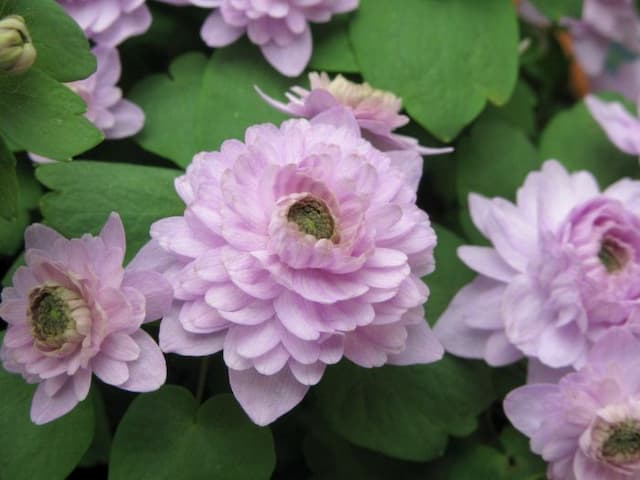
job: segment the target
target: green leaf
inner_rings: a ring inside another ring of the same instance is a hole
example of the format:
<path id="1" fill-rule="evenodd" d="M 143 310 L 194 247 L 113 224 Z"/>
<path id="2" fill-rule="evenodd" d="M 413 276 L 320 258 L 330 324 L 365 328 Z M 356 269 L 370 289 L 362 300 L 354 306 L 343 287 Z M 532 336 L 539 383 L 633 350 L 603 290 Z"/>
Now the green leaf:
<path id="1" fill-rule="evenodd" d="M 0 133 L 24 149 L 43 156 L 58 160 L 67 160 L 76 154 L 84 152 L 99 143 L 103 137 L 102 133 L 88 120 L 83 115 L 86 110 L 86 105 L 82 99 L 68 88 L 35 68 L 20 76 L 0 76 Z"/>
<path id="2" fill-rule="evenodd" d="M 18 210 L 18 183 L 16 173 L 16 162 L 12 153 L 8 148 L 0 134 L 0 219 L 3 218 L 9 220 L 13 219 L 16 215 Z"/>
<path id="3" fill-rule="evenodd" d="M 91 445 L 85 453 L 80 462 L 80 466 L 85 467 L 90 467 L 100 463 L 107 464 L 109 460 L 109 456 L 112 440 L 112 436 L 109 426 L 109 420 L 106 412 L 104 400 L 99 389 L 94 386 L 91 393 L 91 400 L 93 403 L 95 422 L 94 435 Z"/>
<path id="4" fill-rule="evenodd" d="M 241 410 L 231 395 L 221 395 L 212 397 L 200 406 L 185 388 L 174 386 L 166 386 L 157 392 L 141 395 L 132 403 L 121 422 L 115 435 L 109 471 L 109 480 L 171 480 L 182 478 L 193 480 L 252 480 L 269 479 L 275 466 L 275 454 L 270 429 L 255 426 Z"/>
<path id="5" fill-rule="evenodd" d="M 70 413 L 50 423 L 40 426 L 35 425 L 31 422 L 29 413 L 31 402 L 36 386 L 28 384 L 18 375 L 8 373 L 0 367 L 0 391 L 3 397 L 0 406 L 0 478 L 9 480 L 64 480 L 74 469 L 89 446 L 93 435 L 94 415 L 91 400 L 86 400 L 77 405 Z M 5 333 L 0 332 L 0 344 Z"/>
<path id="6" fill-rule="evenodd" d="M 328 430 L 319 422 L 313 422 L 307 436 L 304 441 L 304 454 L 309 468 L 314 474 L 312 480 L 398 480 L 406 478 L 418 471 L 418 464 L 403 462 L 351 444 L 342 437 Z"/>
<path id="7" fill-rule="evenodd" d="M 463 436 L 471 433 L 476 427 L 476 416 L 488 406 L 493 398 L 489 368 L 479 362 L 466 361 L 447 356 L 442 360 L 433 364 L 402 367 L 386 366 L 378 368 L 364 369 L 346 361 L 328 369 L 320 385 L 315 389 L 318 405 L 329 426 L 354 444 L 382 452 L 387 455 L 407 460 L 421 461 L 435 458 L 444 452 L 449 435 Z"/>
<path id="8" fill-rule="evenodd" d="M 2 286 L 10 286 L 12 283 L 12 278 L 16 270 L 21 266 L 25 265 L 24 252 L 15 259 L 13 263 L 9 268 L 2 279 Z"/>
<path id="9" fill-rule="evenodd" d="M 501 120 L 514 126 L 523 131 L 526 135 L 531 136 L 535 133 L 535 119 L 534 108 L 537 102 L 536 95 L 528 84 L 523 81 L 519 81 L 511 97 L 507 103 L 500 107 L 489 105 L 483 114 L 483 118 L 493 118 Z"/>
<path id="10" fill-rule="evenodd" d="M 507 465 L 507 475 L 505 478 L 509 480 L 528 480 L 539 476 L 543 479 L 546 467 L 545 463 L 541 457 L 531 452 L 528 438 L 523 435 L 511 427 L 507 427 L 500 433 L 500 443 L 508 458 Z"/>
<path id="11" fill-rule="evenodd" d="M 558 113 L 548 124 L 542 134 L 540 148 L 542 159 L 556 158 L 571 171 L 580 170 L 587 170 L 594 174 L 602 188 L 624 176 L 636 177 L 638 172 L 638 159 L 619 151 L 610 141 L 600 126 L 591 116 L 585 104 L 582 102 L 569 109 Z"/>
<path id="12" fill-rule="evenodd" d="M 447 452 L 447 456 L 430 466 L 427 471 L 429 479 L 436 480 L 476 480 L 480 479 L 503 480 L 520 480 L 519 478 L 507 476 L 507 472 L 508 466 L 506 457 L 497 450 L 488 446 L 479 444 L 473 444 L 461 449 L 453 449 Z"/>
<path id="13" fill-rule="evenodd" d="M 425 306 L 427 319 L 432 326 L 444 311 L 455 294 L 467 283 L 473 279 L 474 273 L 461 262 L 457 255 L 457 248 L 467 242 L 454 233 L 439 225 L 433 225 L 437 235 L 438 241 L 435 251 L 436 269 L 433 273 L 423 278 L 425 282 L 430 288 L 430 296 Z"/>
<path id="14" fill-rule="evenodd" d="M 126 228 L 128 258 L 134 255 L 141 246 L 148 241 L 150 225 L 156 220 L 165 217 L 183 214 L 184 205 L 175 192 L 173 181 L 182 172 L 172 169 L 126 164 L 83 161 L 45 165 L 37 169 L 36 176 L 42 183 L 54 191 L 45 195 L 41 201 L 41 210 L 47 224 L 68 237 L 78 237 L 85 233 L 97 233 L 105 223 L 110 213 L 114 211 L 119 213 Z"/>
<path id="15" fill-rule="evenodd" d="M 369 0 L 362 3 L 351 24 L 350 33 L 357 59 L 365 79 L 375 87 L 391 91 L 404 98 L 405 108 L 421 125 L 443 140 L 449 141 L 481 112 L 487 100 L 499 105 L 507 102 L 516 84 L 518 65 L 518 31 L 515 10 L 509 0 L 403 0 L 401 9 L 397 3 L 386 0 Z"/>
<path id="16" fill-rule="evenodd" d="M 581 18 L 583 0 L 530 0 L 533 5 L 544 15 L 553 20 L 559 20 L 564 17 Z"/>
<path id="17" fill-rule="evenodd" d="M 28 29 L 37 52 L 37 57 L 34 66 L 62 83 L 87 78 L 96 70 L 96 58 L 90 53 L 89 43 L 83 32 L 74 20 L 54 0 L 5 0 L 0 7 L 0 17 L 9 14 L 18 14 L 24 18 Z"/>
<path id="18" fill-rule="evenodd" d="M 199 53 L 188 53 L 174 60 L 170 68 L 169 78 L 163 75 L 156 75 L 146 78 L 132 90 L 130 97 L 144 109 L 146 116 L 145 127 L 136 139 L 143 148 L 173 161 L 179 166 L 186 167 L 197 152 L 218 150 L 223 141 L 233 138 L 243 139 L 246 128 L 257 123 L 269 122 L 278 123 L 286 117 L 271 107 L 259 97 L 253 86 L 258 86 L 267 93 L 279 97 L 288 89 L 292 80 L 283 78 L 264 62 L 255 48 L 242 41 L 227 48 L 218 50 L 208 61 Z"/>
<path id="19" fill-rule="evenodd" d="M 349 73 L 356 73 L 360 71 L 348 34 L 350 15 L 334 17 L 331 22 L 313 25 L 313 36 L 314 44 L 313 55 L 309 64 L 310 69 L 322 71 Z"/>
<path id="20" fill-rule="evenodd" d="M 468 195 L 472 191 L 490 197 L 501 197 L 514 200 L 517 189 L 522 185 L 527 174 L 541 166 L 536 150 L 521 130 L 498 119 L 483 118 L 474 125 L 469 135 L 461 140 L 456 151 L 456 158 L 458 166 L 457 187 L 459 204 L 463 206 L 461 212 L 461 221 L 464 232 L 474 243 L 483 243 L 482 238 L 470 221 L 467 209 Z"/>
<path id="21" fill-rule="evenodd" d="M 11 220 L 0 219 L 0 256 L 11 256 L 18 252 L 23 243 L 23 232 L 30 222 L 31 218 L 29 211 L 36 208 L 39 200 L 42 194 L 42 190 L 39 183 L 34 178 L 32 165 L 25 162 L 21 162 L 17 164 L 17 179 L 19 187 L 18 204 L 18 210 L 15 218 Z"/>

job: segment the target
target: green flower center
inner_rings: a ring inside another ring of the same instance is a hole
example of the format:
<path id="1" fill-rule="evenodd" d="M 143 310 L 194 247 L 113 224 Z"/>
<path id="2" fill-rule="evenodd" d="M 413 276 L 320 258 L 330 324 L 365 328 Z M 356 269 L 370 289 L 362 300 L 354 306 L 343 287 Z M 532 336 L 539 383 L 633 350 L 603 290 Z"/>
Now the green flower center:
<path id="1" fill-rule="evenodd" d="M 601 262 L 609 273 L 615 273 L 622 270 L 629 260 L 627 251 L 613 239 L 605 239 L 602 243 L 598 255 Z"/>
<path id="2" fill-rule="evenodd" d="M 313 236 L 317 239 L 333 239 L 335 236 L 335 221 L 329 209 L 325 203 L 312 197 L 305 197 L 292 205 L 289 209 L 287 216 L 288 221 L 296 224 L 300 231 Z"/>
<path id="3" fill-rule="evenodd" d="M 613 431 L 604 443 L 602 449 L 602 456 L 608 459 L 623 460 L 637 457 L 640 452 L 640 430 L 635 422 L 623 422 L 613 427 Z"/>
<path id="4" fill-rule="evenodd" d="M 72 292 L 62 287 L 54 286 L 45 286 L 36 289 L 30 293 L 30 297 L 31 301 L 29 309 L 29 317 L 31 322 L 33 337 L 39 341 L 49 344 L 53 343 L 56 344 L 62 340 L 65 333 L 71 330 L 75 330 L 76 325 L 67 302 L 68 294 L 75 296 Z"/>

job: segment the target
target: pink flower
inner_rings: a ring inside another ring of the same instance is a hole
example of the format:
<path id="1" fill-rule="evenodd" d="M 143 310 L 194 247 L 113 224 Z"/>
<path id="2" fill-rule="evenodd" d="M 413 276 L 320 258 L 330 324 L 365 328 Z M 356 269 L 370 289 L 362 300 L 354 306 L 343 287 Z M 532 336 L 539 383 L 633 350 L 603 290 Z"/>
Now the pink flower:
<path id="1" fill-rule="evenodd" d="M 116 86 L 121 74 L 120 58 L 117 49 L 103 46 L 97 46 L 92 50 L 97 59 L 98 67 L 96 72 L 87 79 L 65 84 L 72 90 L 84 99 L 87 105 L 87 111 L 85 115 L 94 125 L 102 131 L 107 139 L 119 139 L 134 135 L 142 129 L 145 119 L 144 112 L 138 106 L 122 97 L 122 91 Z M 35 163 L 48 163 L 53 160 L 33 154 L 29 155 Z"/>
<path id="2" fill-rule="evenodd" d="M 223 351 L 232 390 L 241 405 L 256 424 L 266 425 L 299 404 L 310 386 L 319 382 L 327 364 L 334 364 L 344 356 L 363 367 L 428 363 L 438 360 L 444 352 L 424 321 L 423 306 L 429 291 L 420 278 L 434 270 L 433 251 L 436 241 L 428 216 L 415 205 L 416 194 L 391 159 L 360 138 L 359 126 L 348 110 L 337 107 L 314 118 L 311 122 L 302 119 L 286 121 L 280 128 L 267 124 L 248 128 L 244 143 L 234 140 L 226 141 L 219 152 L 198 153 L 185 175 L 176 180 L 176 189 L 187 206 L 184 216 L 164 219 L 151 225 L 152 242 L 140 253 L 140 263 L 165 272 L 175 289 L 174 309 L 161 322 L 160 345 L 164 351 L 197 356 Z"/>
<path id="3" fill-rule="evenodd" d="M 25 231 L 26 266 L 18 269 L 13 278 L 13 286 L 3 289 L 0 316 L 9 324 L 0 353 L 5 370 L 20 374 L 30 383 L 39 383 L 31 405 L 31 420 L 37 424 L 44 424 L 66 414 L 88 395 L 93 372 L 104 382 L 127 390 L 141 392 L 155 390 L 165 382 L 166 372 L 164 357 L 153 339 L 140 327 L 143 322 L 161 318 L 170 308 L 172 294 L 170 285 L 159 273 L 133 267 L 124 270 L 122 266 L 125 250 L 125 233 L 119 216 L 113 212 L 98 237 L 86 235 L 79 239 L 68 240 L 44 225 L 34 224 Z"/>
<path id="4" fill-rule="evenodd" d="M 589 77 L 593 91 L 612 90 L 617 91 L 635 101 L 640 93 L 640 43 L 640 21 L 633 0 L 585 0 L 582 20 L 563 19 L 563 23 L 569 27 L 573 40 L 573 48 L 579 64 Z"/>
<path id="5" fill-rule="evenodd" d="M 79 25 L 84 31 L 86 36 L 97 44 L 114 47 L 130 37 L 142 34 L 147 31 L 151 24 L 151 14 L 144 0 L 58 0 L 58 2 Z"/>
<path id="6" fill-rule="evenodd" d="M 217 8 L 206 20 L 201 31 L 201 35 L 206 44 L 212 47 L 224 47 L 234 42 L 246 33 L 251 41 L 259 46 L 267 61 L 277 70 L 284 75 L 293 77 L 301 74 L 310 60 L 312 51 L 312 37 L 308 22 L 324 23 L 329 21 L 332 15 L 352 11 L 358 7 L 359 0 L 160 0 L 175 5 L 186 5 L 191 4 L 206 8 Z"/>
<path id="7" fill-rule="evenodd" d="M 547 28 L 551 26 L 552 22 L 529 0 L 520 0 L 518 3 L 518 13 L 521 18 L 526 22 L 536 27 L 541 28 Z"/>
<path id="8" fill-rule="evenodd" d="M 310 91 L 298 86 L 293 87 L 287 95 L 289 103 L 285 104 L 269 97 L 257 88 L 259 93 L 270 105 L 287 114 L 306 118 L 311 118 L 329 109 L 342 105 L 351 110 L 362 130 L 362 135 L 381 151 L 394 151 L 411 150 L 423 155 L 432 155 L 452 152 L 454 148 L 431 148 L 421 146 L 415 138 L 393 133 L 396 129 L 409 123 L 409 118 L 401 114 L 402 100 L 392 93 L 372 88 L 368 83 L 357 84 L 348 80 L 339 74 L 332 81 L 327 74 L 313 72 L 309 74 Z M 414 159 L 420 166 L 420 176 L 422 171 L 422 159 L 414 155 Z"/>
<path id="9" fill-rule="evenodd" d="M 640 155 L 640 120 L 636 117 L 632 116 L 622 104 L 618 102 L 604 102 L 593 96 L 588 96 L 585 101 L 594 119 L 598 122 L 605 132 L 612 143 L 623 152 L 632 155 Z"/>
<path id="10" fill-rule="evenodd" d="M 558 384 L 539 384 L 520 387 L 509 394 L 504 401 L 504 408 L 507 416 L 516 428 L 531 438 L 531 449 L 542 456 L 549 463 L 548 478 L 556 480 L 630 480 L 640 478 L 640 369 L 640 343 L 631 333 L 616 329 L 603 337 L 590 351 L 586 365 L 578 371 L 564 376 Z"/>
<path id="11" fill-rule="evenodd" d="M 518 192 L 516 205 L 502 198 L 489 199 L 473 193 L 469 198 L 472 220 L 481 233 L 491 241 L 492 247 L 465 246 L 457 250 L 461 260 L 480 275 L 458 293 L 440 319 L 435 331 L 447 350 L 459 356 L 484 359 L 492 365 L 505 365 L 525 355 L 553 368 L 581 367 L 592 344 L 610 328 L 625 325 L 635 328 L 634 314 L 638 314 L 640 299 L 640 182 L 624 179 L 617 182 L 601 193 L 593 176 L 586 171 L 570 174 L 557 161 L 549 160 L 543 165 L 542 170 L 530 174 Z"/>

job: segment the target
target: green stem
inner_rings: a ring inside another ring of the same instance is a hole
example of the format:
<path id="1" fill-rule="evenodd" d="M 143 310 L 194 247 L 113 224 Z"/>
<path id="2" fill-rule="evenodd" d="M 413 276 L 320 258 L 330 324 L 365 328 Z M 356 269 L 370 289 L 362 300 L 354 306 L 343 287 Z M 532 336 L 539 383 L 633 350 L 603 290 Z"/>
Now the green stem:
<path id="1" fill-rule="evenodd" d="M 201 363 L 199 373 L 198 383 L 196 391 L 196 400 L 198 404 L 202 403 L 205 387 L 210 357 L 204 357 Z"/>

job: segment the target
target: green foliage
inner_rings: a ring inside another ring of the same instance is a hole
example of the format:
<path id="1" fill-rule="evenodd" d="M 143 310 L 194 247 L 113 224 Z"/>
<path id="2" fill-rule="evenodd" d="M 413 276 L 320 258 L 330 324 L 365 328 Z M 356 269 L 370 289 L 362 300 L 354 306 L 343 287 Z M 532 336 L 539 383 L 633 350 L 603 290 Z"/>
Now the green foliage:
<path id="1" fill-rule="evenodd" d="M 348 32 L 350 16 L 341 16 L 334 19 L 329 23 L 323 24 L 319 24 L 313 28 L 314 41 L 314 51 L 309 65 L 309 69 L 313 70 L 334 72 L 355 73 L 360 71 L 349 37 Z"/>
<path id="2" fill-rule="evenodd" d="M 37 52 L 36 61 L 32 68 L 22 75 L 0 77 L 0 137 L 4 137 L 0 151 L 0 217 L 11 219 L 17 215 L 16 225 L 23 225 L 26 220 L 24 212 L 18 212 L 16 183 L 13 162 L 7 158 L 5 143 L 11 144 L 12 150 L 23 149 L 57 160 L 65 160 L 94 146 L 102 140 L 102 135 L 83 115 L 86 110 L 84 101 L 58 82 L 78 80 L 88 77 L 96 68 L 96 62 L 89 50 L 89 43 L 78 26 L 54 0 L 4 0 L 0 5 L 0 18 L 10 14 L 17 14 L 24 18 Z M 0 232 L 0 244 L 9 243 L 6 233 Z"/>
<path id="3" fill-rule="evenodd" d="M 54 0 L 4 0 L 0 5 L 0 18 L 12 13 L 23 16 L 37 52 L 37 59 L 33 67 L 61 82 L 67 82 L 83 79 L 92 74 L 96 68 L 96 60 L 89 50 L 89 44 L 82 31 L 79 27 Z"/>
<path id="4" fill-rule="evenodd" d="M 520 129 L 528 136 L 534 135 L 536 127 L 535 122 L 535 114 L 534 110 L 537 100 L 535 93 L 527 83 L 523 81 L 519 81 L 509 101 L 502 106 L 488 105 L 483 115 L 482 119 L 491 118 L 496 118 L 512 125 Z"/>
<path id="5" fill-rule="evenodd" d="M 638 175 L 638 160 L 632 156 L 620 152 L 609 140 L 600 126 L 591 116 L 585 104 L 581 102 L 572 107 L 557 114 L 548 124 L 542 134 L 540 149 L 540 155 L 542 159 L 556 158 L 571 171 L 580 170 L 589 170 L 598 180 L 601 187 L 605 187 L 624 176 L 634 177 Z"/>
<path id="6" fill-rule="evenodd" d="M 137 136 L 137 140 L 143 148 L 174 161 L 178 166 L 186 167 L 197 152 L 218 150 L 224 140 L 234 138 L 243 139 L 246 128 L 254 124 L 268 122 L 280 123 L 285 117 L 264 102 L 253 88 L 257 86 L 270 95 L 280 96 L 293 82 L 280 76 L 261 59 L 256 49 L 243 42 L 218 51 L 207 61 L 203 55 L 196 53 L 188 53 L 176 59 L 170 67 L 170 79 L 163 75 L 155 75 L 147 78 L 137 85 L 130 96 L 145 110 L 146 121 L 144 130 Z"/>
<path id="7" fill-rule="evenodd" d="M 0 76 L 0 112 L 0 134 L 22 148 L 37 154 L 58 160 L 68 160 L 74 155 L 89 149 L 102 140 L 102 135 L 83 115 L 86 109 L 84 101 L 69 89 L 37 69 L 32 69 L 20 76 Z"/>
<path id="8" fill-rule="evenodd" d="M 184 209 L 184 205 L 174 192 L 173 181 L 181 172 L 177 170 L 137 165 L 82 161 L 45 165 L 38 168 L 36 176 L 46 186 L 54 191 L 45 195 L 41 202 L 41 209 L 46 223 L 68 237 L 77 237 L 87 232 L 97 233 L 106 221 L 109 214 L 114 211 L 119 213 L 125 226 L 127 234 L 127 254 L 130 259 L 149 238 L 149 230 L 151 223 L 160 218 L 181 214 Z"/>
<path id="9" fill-rule="evenodd" d="M 559 20 L 564 17 L 580 18 L 581 16 L 583 0 L 530 0 L 533 5 L 544 15 L 553 20 Z"/>
<path id="10" fill-rule="evenodd" d="M 364 369 L 345 361 L 327 371 L 316 391 L 318 405 L 329 426 L 354 444 L 382 452 L 396 458 L 417 461 L 431 459 L 443 454 L 449 435 L 461 436 L 470 434 L 476 427 L 476 416 L 486 408 L 493 399 L 489 368 L 477 362 L 465 361 L 446 356 L 443 360 L 432 364 L 402 367 L 386 366 L 378 368 Z"/>
<path id="11" fill-rule="evenodd" d="M 490 197 L 497 196 L 510 199 L 515 199 L 516 190 L 521 186 L 527 174 L 540 166 L 537 151 L 526 137 L 523 132 L 510 124 L 494 118 L 481 118 L 472 128 L 469 135 L 461 140 L 456 151 L 456 157 L 458 170 L 457 181 L 458 202 L 461 207 L 460 214 L 463 231 L 475 243 L 481 243 L 485 241 L 476 230 L 470 220 L 468 212 L 468 193 L 475 192 Z"/>
<path id="12" fill-rule="evenodd" d="M 17 173 L 18 192 L 17 205 L 17 210 L 15 218 L 8 220 L 0 218 L 0 256 L 7 255 L 5 256 L 14 255 L 20 248 L 23 241 L 23 233 L 30 221 L 30 211 L 36 208 L 40 197 L 42 193 L 42 189 L 33 176 L 33 170 L 31 166 L 22 163 L 18 166 Z M 7 175 L 5 176 L 0 176 L 0 182 L 5 181 L 11 177 Z"/>
<path id="13" fill-rule="evenodd" d="M 515 11 L 510 2 L 502 0 L 403 0 L 401 9 L 396 3 L 385 0 L 369 0 L 362 3 L 351 25 L 351 37 L 358 61 L 365 79 L 375 87 L 389 90 L 403 97 L 406 109 L 418 123 L 443 140 L 449 141 L 481 112 L 487 100 L 498 105 L 508 102 L 516 83 L 518 62 L 518 35 Z"/>
<path id="14" fill-rule="evenodd" d="M 82 456 L 89 446 L 93 435 L 94 416 L 92 402 L 88 399 L 82 402 L 68 415 L 42 426 L 35 425 L 31 422 L 29 414 L 32 397 L 36 387 L 28 384 L 19 375 L 11 374 L 0 368 L 0 390 L 1 394 L 0 411 L 0 478 L 15 480 L 64 480 L 78 464 Z M 0 332 L 0 344 L 4 336 L 4 332 Z"/>
<path id="15" fill-rule="evenodd" d="M 18 183 L 15 168 L 16 161 L 13 155 L 1 137 L 0 138 L 0 217 L 10 220 L 16 216 L 18 208 Z"/>
<path id="16" fill-rule="evenodd" d="M 254 426 L 230 395 L 214 396 L 199 406 L 189 392 L 182 387 L 166 386 L 157 392 L 139 396 L 130 407 L 121 422 L 114 439 L 109 475 L 109 480 L 171 480 L 182 478 L 193 480 L 269 480 L 275 465 L 275 455 L 270 429 Z"/>

